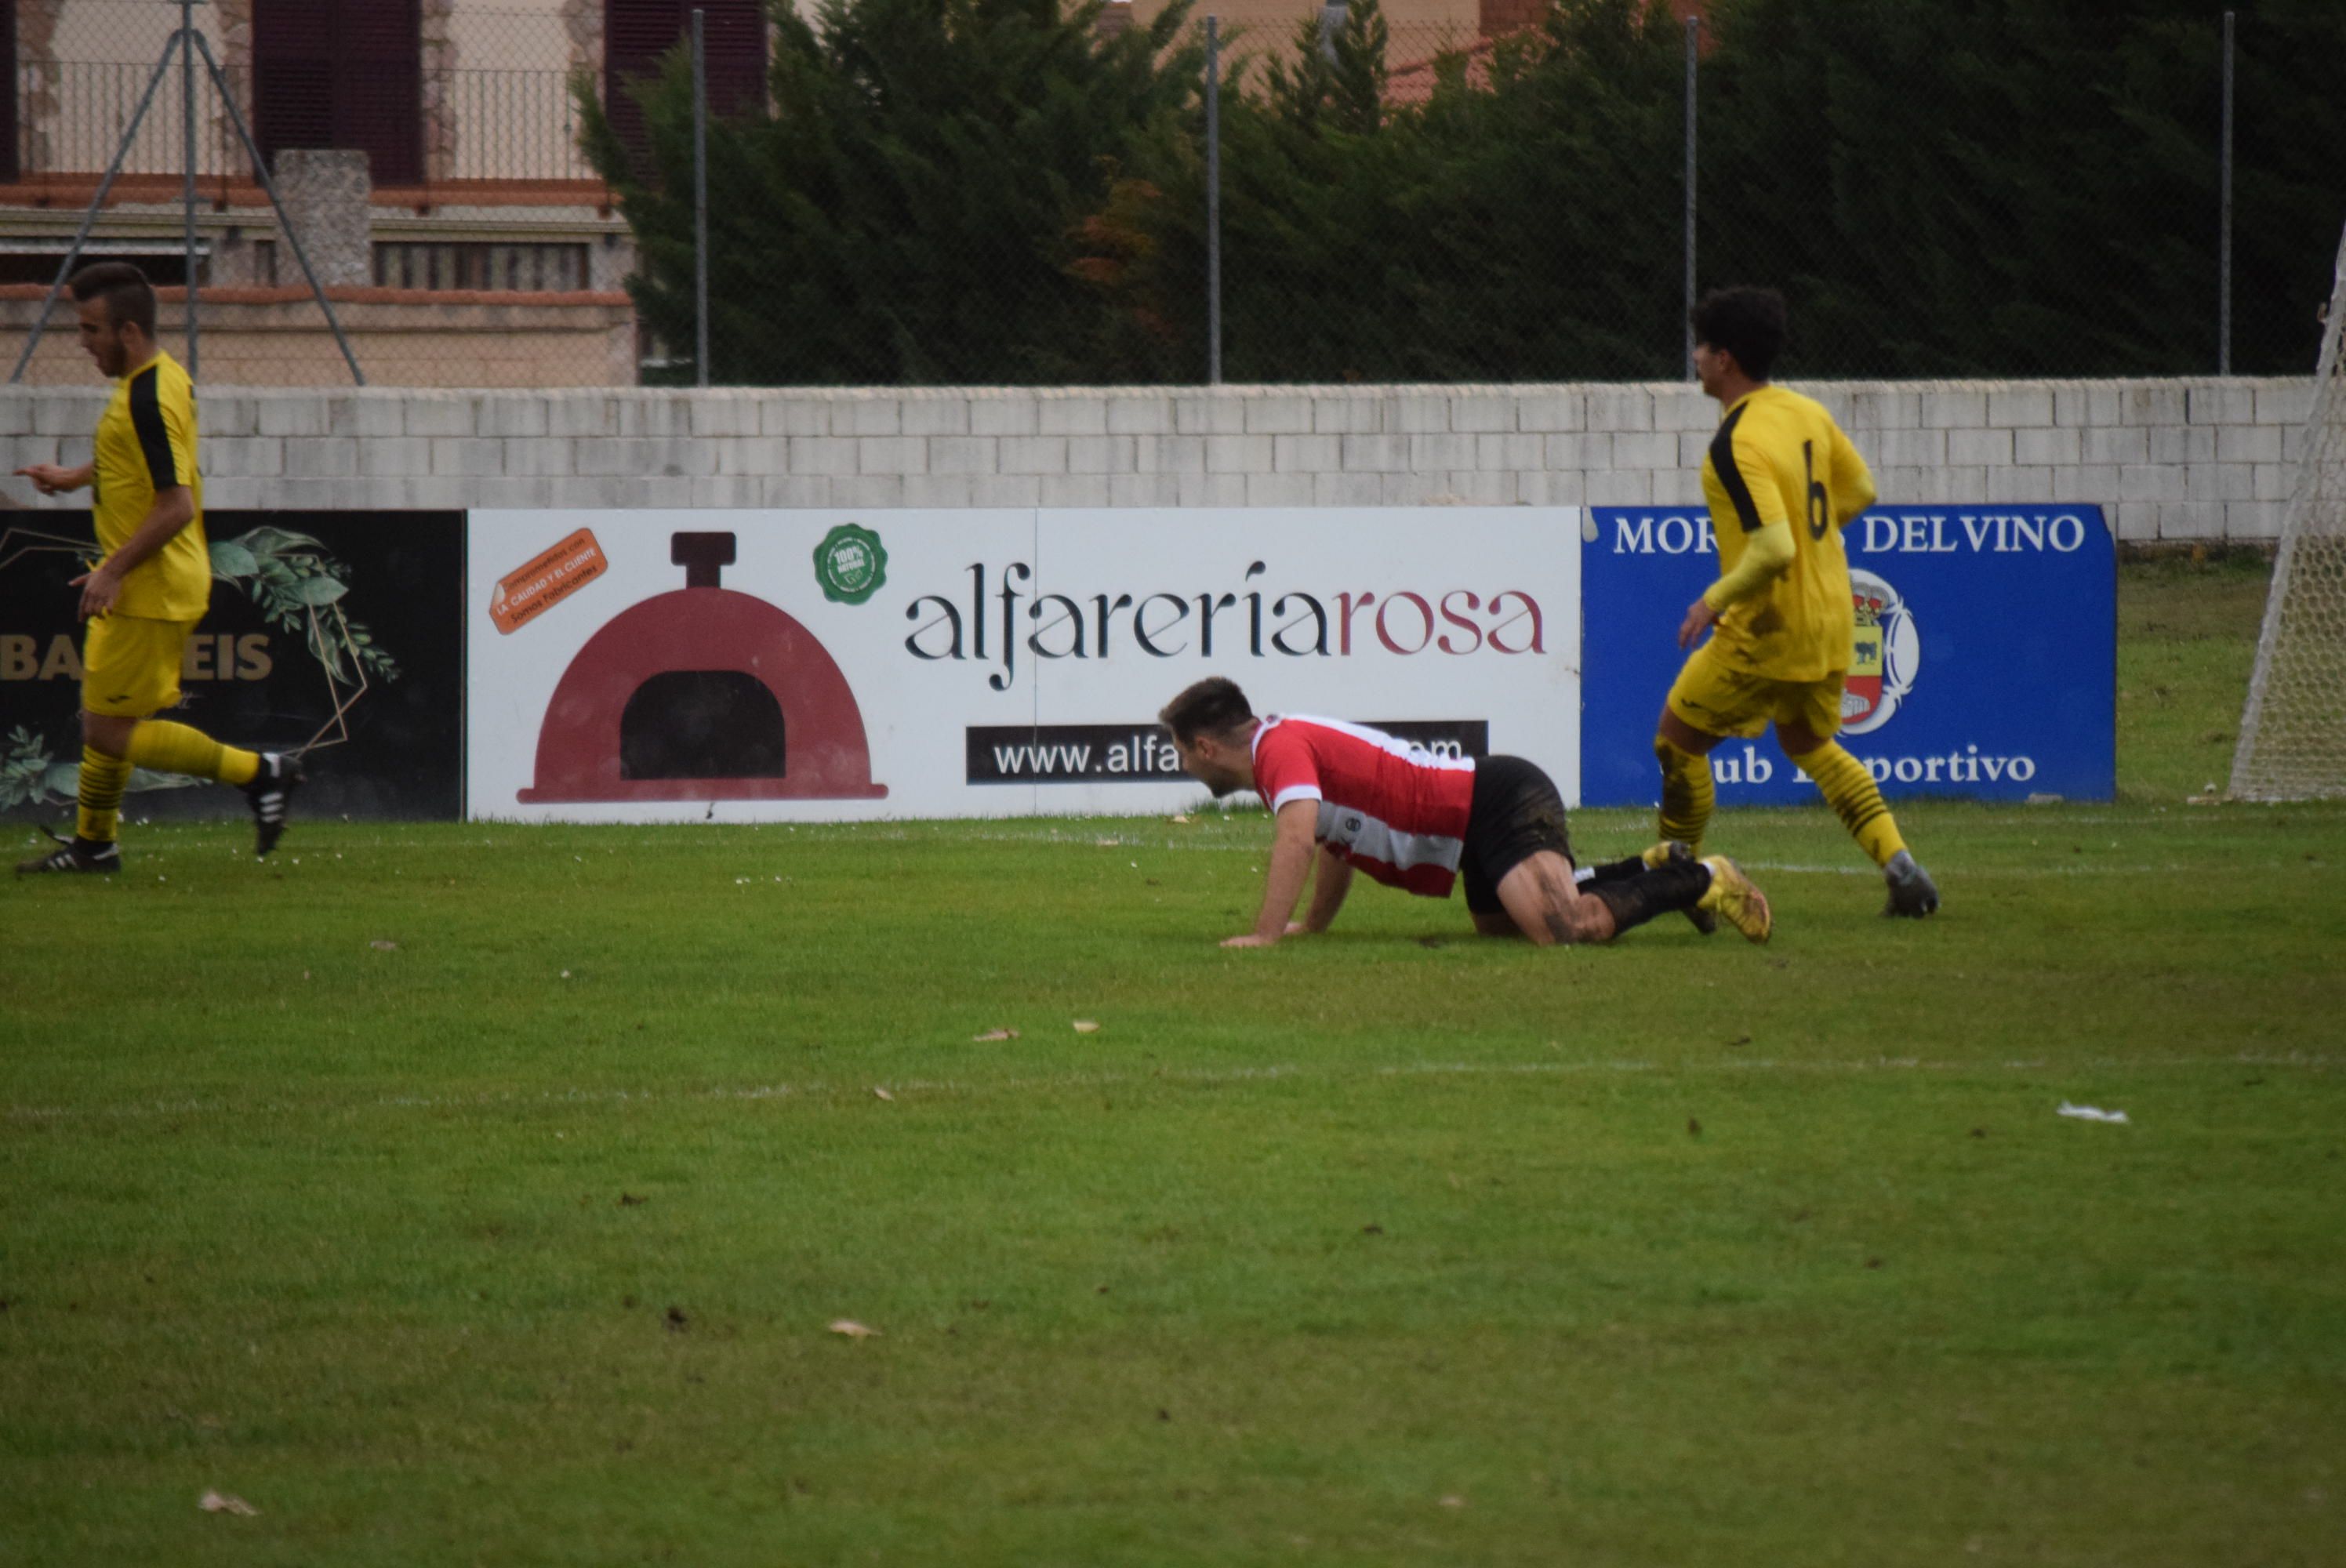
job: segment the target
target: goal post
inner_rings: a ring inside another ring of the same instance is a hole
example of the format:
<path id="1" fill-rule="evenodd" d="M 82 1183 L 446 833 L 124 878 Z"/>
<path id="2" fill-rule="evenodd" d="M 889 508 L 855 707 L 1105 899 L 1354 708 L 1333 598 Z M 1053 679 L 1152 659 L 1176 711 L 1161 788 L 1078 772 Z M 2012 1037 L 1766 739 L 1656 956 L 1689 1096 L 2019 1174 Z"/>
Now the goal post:
<path id="1" fill-rule="evenodd" d="M 2229 792 L 2233 799 L 2269 801 L 2346 796 L 2346 384 L 2341 384 L 2341 329 L 2346 322 L 2346 239 L 2341 239 L 2295 483 L 2282 524 L 2263 624 L 2237 745 Z"/>

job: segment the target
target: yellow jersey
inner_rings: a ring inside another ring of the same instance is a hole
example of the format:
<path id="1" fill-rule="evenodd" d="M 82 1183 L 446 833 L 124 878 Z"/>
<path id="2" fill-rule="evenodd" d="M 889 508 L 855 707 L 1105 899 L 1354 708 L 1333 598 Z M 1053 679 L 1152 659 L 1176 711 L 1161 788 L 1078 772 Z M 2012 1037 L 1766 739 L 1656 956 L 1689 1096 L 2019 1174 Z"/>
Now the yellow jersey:
<path id="1" fill-rule="evenodd" d="M 1810 397 L 1767 384 L 1742 397 L 1727 410 L 1702 464 L 1701 477 L 1724 579 L 1732 574 L 1755 535 L 1774 526 L 1787 529 L 1792 543 L 1790 568 L 1721 608 L 1713 640 L 1718 655 L 1734 666 L 1779 680 L 1812 681 L 1848 668 L 1852 652 L 1853 612 L 1848 562 L 1840 532 L 1876 498 L 1868 465 L 1826 409 Z"/>
<path id="2" fill-rule="evenodd" d="M 125 575 L 115 609 L 122 615 L 158 620 L 200 620 L 209 606 L 212 580 L 202 512 L 202 482 L 197 461 L 197 413 L 192 384 L 186 372 L 169 355 L 159 352 L 154 360 L 120 379 L 97 426 L 94 446 L 94 520 L 100 550 L 110 555 L 132 535 L 151 511 L 158 493 L 176 485 L 189 486 L 196 508 L 193 519 L 159 551 Z"/>

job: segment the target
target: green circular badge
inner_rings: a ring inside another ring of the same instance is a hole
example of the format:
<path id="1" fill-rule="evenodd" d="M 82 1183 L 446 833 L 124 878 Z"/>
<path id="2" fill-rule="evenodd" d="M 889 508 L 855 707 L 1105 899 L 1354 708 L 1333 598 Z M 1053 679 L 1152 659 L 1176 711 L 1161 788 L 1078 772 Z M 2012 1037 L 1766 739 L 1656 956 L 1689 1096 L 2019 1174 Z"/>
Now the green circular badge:
<path id="1" fill-rule="evenodd" d="M 853 606 L 863 603 L 884 584 L 887 555 L 877 534 L 856 524 L 844 524 L 831 529 L 814 551 L 815 574 L 827 599 Z"/>

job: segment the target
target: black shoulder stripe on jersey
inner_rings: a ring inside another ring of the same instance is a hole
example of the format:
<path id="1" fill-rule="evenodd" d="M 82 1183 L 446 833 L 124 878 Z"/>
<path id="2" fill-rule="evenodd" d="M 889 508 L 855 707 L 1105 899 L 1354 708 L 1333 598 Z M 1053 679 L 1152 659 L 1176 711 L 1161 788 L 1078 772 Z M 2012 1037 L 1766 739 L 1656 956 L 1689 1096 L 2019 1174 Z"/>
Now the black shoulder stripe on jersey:
<path id="1" fill-rule="evenodd" d="M 136 435 L 152 476 L 153 488 L 158 493 L 180 484 L 166 424 L 159 407 L 158 368 L 151 365 L 132 378 L 128 397 L 129 412 Z"/>
<path id="2" fill-rule="evenodd" d="M 1749 486 L 1735 461 L 1732 443 L 1734 432 L 1746 409 L 1739 404 L 1725 417 L 1710 446 L 1709 454 L 1713 467 L 1733 506 L 1741 527 L 1746 533 L 1759 531 L 1763 525 Z"/>

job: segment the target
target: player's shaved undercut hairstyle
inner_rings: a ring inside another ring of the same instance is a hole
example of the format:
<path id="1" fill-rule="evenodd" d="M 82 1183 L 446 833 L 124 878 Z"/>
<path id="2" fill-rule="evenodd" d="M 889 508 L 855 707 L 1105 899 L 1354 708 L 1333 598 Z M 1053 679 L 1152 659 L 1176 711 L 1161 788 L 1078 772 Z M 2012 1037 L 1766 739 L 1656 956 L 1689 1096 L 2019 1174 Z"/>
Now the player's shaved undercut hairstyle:
<path id="1" fill-rule="evenodd" d="M 1192 685 L 1175 697 L 1159 714 L 1159 720 L 1180 745 L 1191 745 L 1202 734 L 1222 738 L 1255 717 L 1240 687 L 1226 677 L 1211 677 Z"/>
<path id="2" fill-rule="evenodd" d="M 1788 336 L 1788 310 L 1783 296 L 1773 289 L 1741 286 L 1713 290 L 1703 296 L 1690 313 L 1695 341 L 1730 353 L 1745 375 L 1757 382 L 1766 382 Z"/>
<path id="3" fill-rule="evenodd" d="M 150 341 L 157 331 L 157 298 L 149 282 L 138 267 L 125 260 L 95 263 L 73 273 L 66 288 L 78 304 L 103 298 L 108 326 L 117 329 L 126 322 L 135 323 Z"/>

